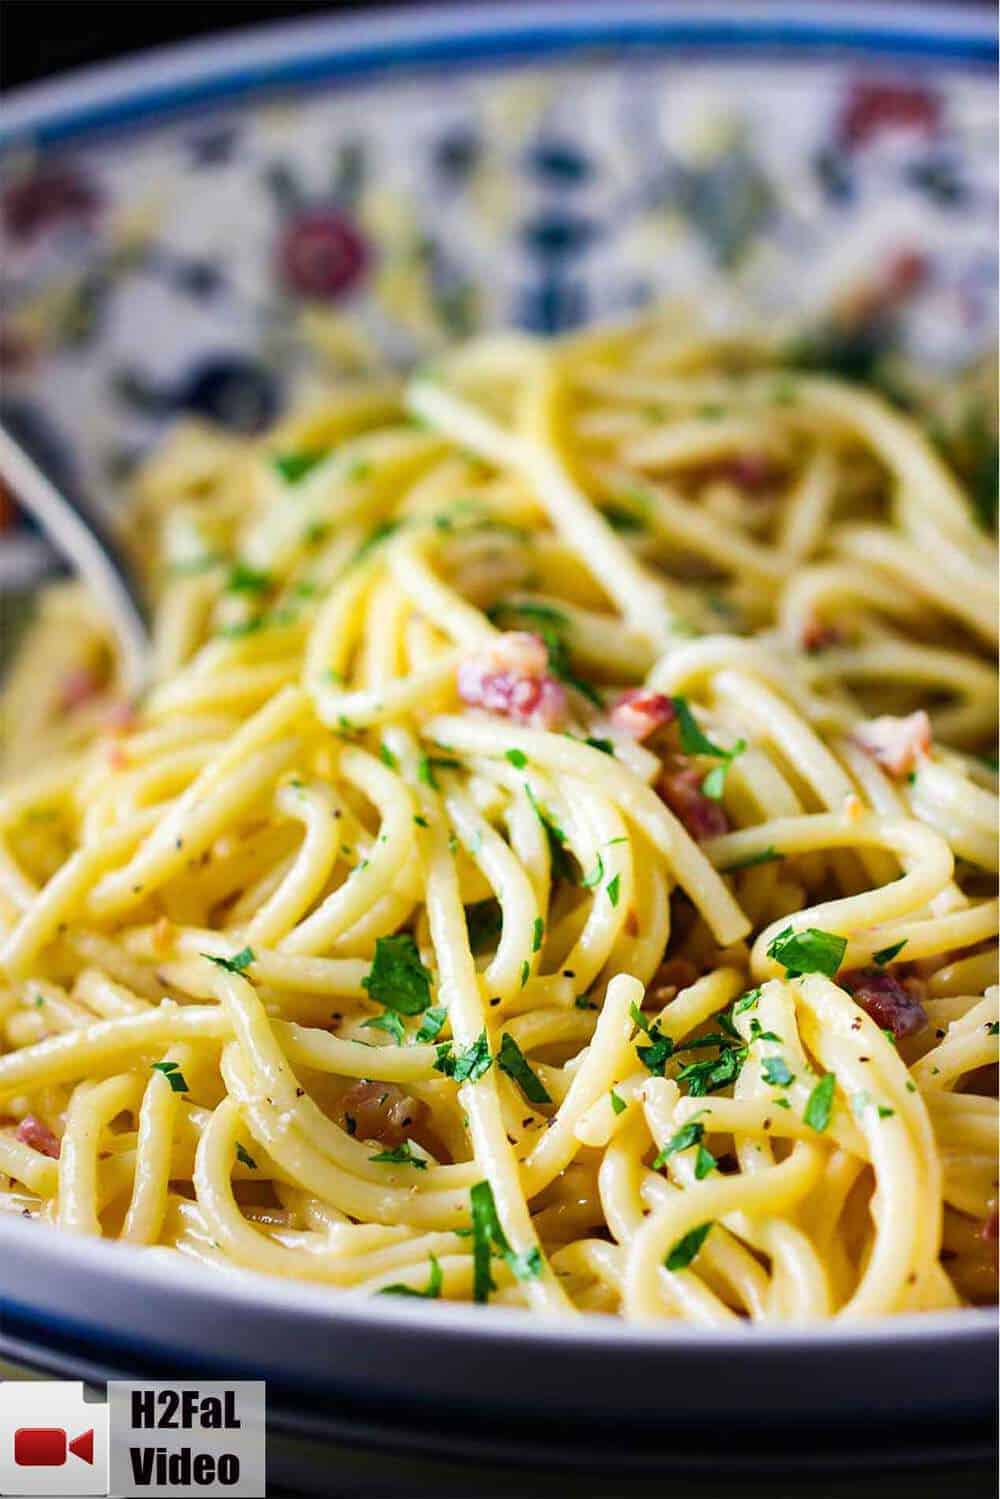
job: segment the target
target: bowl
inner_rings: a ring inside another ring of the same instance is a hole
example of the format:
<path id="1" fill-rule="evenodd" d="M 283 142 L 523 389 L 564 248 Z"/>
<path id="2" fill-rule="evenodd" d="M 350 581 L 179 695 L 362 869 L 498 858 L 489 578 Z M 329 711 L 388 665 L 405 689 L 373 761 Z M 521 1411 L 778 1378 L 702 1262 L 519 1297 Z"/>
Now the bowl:
<path id="1" fill-rule="evenodd" d="M 9 97 L 0 132 L 5 310 L 0 335 L 6 414 L 31 428 L 53 471 L 105 512 L 117 505 L 123 480 L 168 423 L 189 412 L 252 433 L 303 383 L 385 358 L 404 365 L 482 328 L 511 324 L 550 333 L 627 313 L 658 297 L 696 297 L 725 317 L 807 314 L 883 267 L 921 269 L 907 287 L 896 334 L 906 351 L 943 368 L 960 367 L 987 348 L 995 328 L 995 26 L 985 11 L 908 6 L 573 3 L 409 11 L 344 21 L 319 18 L 248 31 L 89 71 Z M 315 1452 L 335 1442 L 402 1452 L 628 1471 L 734 1471 L 865 1467 L 974 1459 L 988 1453 L 996 1388 L 995 1315 L 982 1309 L 865 1324 L 708 1334 L 679 1325 L 646 1329 L 589 1317 L 558 1326 L 521 1313 L 362 1300 L 236 1271 L 226 1277 L 121 1245 L 77 1239 L 17 1220 L 0 1222 L 0 1351 L 23 1368 L 96 1379 L 130 1373 L 267 1378 L 275 1431 Z M 0 536 L 0 585 L 9 611 L 55 564 L 43 541 L 11 513 Z M 326 1470 L 288 1457 L 285 1466 L 322 1491 Z"/>

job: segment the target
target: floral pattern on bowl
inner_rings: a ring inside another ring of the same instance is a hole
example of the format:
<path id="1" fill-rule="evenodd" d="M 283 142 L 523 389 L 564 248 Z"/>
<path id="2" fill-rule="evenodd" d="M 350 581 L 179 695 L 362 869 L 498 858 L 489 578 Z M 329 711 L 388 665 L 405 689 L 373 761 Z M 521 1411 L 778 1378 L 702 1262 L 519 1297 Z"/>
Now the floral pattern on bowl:
<path id="1" fill-rule="evenodd" d="M 188 411 L 249 432 L 264 426 L 306 374 L 335 374 L 386 358 L 405 365 L 453 339 L 505 324 L 552 333 L 629 312 L 659 297 L 697 297 L 716 317 L 815 318 L 817 309 L 849 308 L 856 328 L 883 327 L 922 362 L 960 368 L 992 345 L 996 319 L 996 102 L 991 71 L 890 58 L 651 48 L 577 53 L 507 67 L 395 68 L 361 79 L 277 94 L 267 90 L 39 150 L 19 137 L 0 159 L 0 218 L 3 307 L 0 340 L 6 411 L 47 453 L 55 470 L 72 454 L 85 490 L 100 503 L 113 504 L 122 479 L 169 419 Z M 25 539 L 9 506 L 0 523 L 21 550 L 12 574 L 26 576 Z"/>

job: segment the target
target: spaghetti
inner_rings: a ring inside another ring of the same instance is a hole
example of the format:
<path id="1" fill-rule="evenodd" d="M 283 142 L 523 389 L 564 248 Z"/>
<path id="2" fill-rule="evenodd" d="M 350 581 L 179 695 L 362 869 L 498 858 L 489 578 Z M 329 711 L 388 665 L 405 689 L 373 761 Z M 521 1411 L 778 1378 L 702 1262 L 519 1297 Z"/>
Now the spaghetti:
<path id="1" fill-rule="evenodd" d="M 385 379 L 315 398 L 260 441 L 180 428 L 139 477 L 133 517 L 157 601 L 153 679 L 141 702 L 123 702 L 100 611 L 72 585 L 50 590 L 5 694 L 6 777 L 0 804 L 0 1202 L 8 1210 L 174 1255 L 377 1292 L 720 1324 L 862 1318 L 991 1299 L 990 1235 L 996 1236 L 996 778 L 982 758 L 996 731 L 996 558 L 958 483 L 917 425 L 869 390 L 784 367 L 764 346 L 687 336 L 653 319 L 549 346 L 510 336 L 473 343 L 400 387 Z"/>

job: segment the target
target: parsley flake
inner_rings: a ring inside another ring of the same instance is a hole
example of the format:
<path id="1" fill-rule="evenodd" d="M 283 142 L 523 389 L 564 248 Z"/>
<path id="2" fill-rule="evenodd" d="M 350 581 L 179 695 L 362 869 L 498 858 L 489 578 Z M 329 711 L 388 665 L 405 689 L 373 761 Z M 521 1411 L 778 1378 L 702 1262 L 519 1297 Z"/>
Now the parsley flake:
<path id="1" fill-rule="evenodd" d="M 806 1124 L 817 1132 L 825 1131 L 830 1121 L 836 1086 L 836 1074 L 826 1073 L 815 1086 L 809 1095 L 803 1116 Z"/>
<path id="2" fill-rule="evenodd" d="M 180 1093 L 188 1092 L 188 1084 L 179 1068 L 179 1063 L 167 1061 L 152 1063 L 152 1069 L 165 1076 L 173 1092 Z"/>
<path id="3" fill-rule="evenodd" d="M 201 955 L 206 958 L 212 963 L 230 972 L 242 975 L 256 959 L 253 949 L 247 946 L 229 958 L 221 957 L 205 953 Z"/>
<path id="4" fill-rule="evenodd" d="M 428 1162 L 413 1152 L 409 1141 L 405 1140 L 398 1146 L 393 1149 L 381 1151 L 369 1157 L 370 1161 L 378 1163 L 386 1163 L 412 1166 L 417 1169 L 426 1169 Z"/>
<path id="5" fill-rule="evenodd" d="M 831 978 L 835 976 L 842 962 L 847 945 L 847 938 L 814 928 L 797 931 L 790 926 L 782 930 L 770 943 L 766 953 L 785 968 L 787 978 L 792 979 L 808 973 L 817 972 Z"/>
<path id="6" fill-rule="evenodd" d="M 424 1290 L 417 1290 L 403 1283 L 393 1283 L 380 1288 L 376 1294 L 383 1295 L 394 1295 L 422 1299 L 439 1299 L 443 1285 L 443 1273 L 438 1259 L 432 1253 L 429 1257 L 430 1268 L 428 1282 Z"/>
<path id="7" fill-rule="evenodd" d="M 515 1081 L 528 1101 L 537 1104 L 551 1103 L 551 1098 L 543 1084 L 528 1062 L 515 1039 L 509 1032 L 505 1032 L 502 1038 L 497 1060 L 501 1070 Z"/>
<path id="8" fill-rule="evenodd" d="M 370 972 L 361 982 L 372 999 L 404 1015 L 416 1015 L 426 1010 L 430 1003 L 430 974 L 421 961 L 415 941 L 408 932 L 393 936 L 377 938 L 374 958 Z"/>
<path id="9" fill-rule="evenodd" d="M 663 1262 L 669 1271 L 679 1271 L 688 1268 L 697 1256 L 713 1226 L 711 1220 L 692 1229 L 675 1243 L 668 1252 Z"/>

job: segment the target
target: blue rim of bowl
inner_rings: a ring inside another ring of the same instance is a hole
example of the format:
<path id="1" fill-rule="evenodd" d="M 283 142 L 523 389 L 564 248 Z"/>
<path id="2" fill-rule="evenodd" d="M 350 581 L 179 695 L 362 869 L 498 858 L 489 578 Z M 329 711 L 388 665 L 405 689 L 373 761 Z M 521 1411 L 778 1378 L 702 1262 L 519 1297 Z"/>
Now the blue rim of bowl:
<path id="1" fill-rule="evenodd" d="M 498 16 L 492 7 L 480 13 L 450 6 L 386 12 L 364 20 L 318 19 L 253 28 L 201 42 L 150 51 L 133 61 L 80 71 L 63 80 L 10 93 L 0 129 L 0 149 L 58 144 L 80 137 L 163 120 L 194 108 L 231 103 L 261 91 L 360 81 L 400 68 L 497 66 L 547 60 L 612 48 L 625 55 L 692 52 L 741 57 L 762 52 L 776 58 L 851 55 L 993 69 L 998 57 L 996 26 L 983 8 L 921 6 L 910 16 L 897 7 L 795 3 L 711 4 L 586 3 L 582 0 L 556 10 L 548 5 L 511 5 Z"/>

